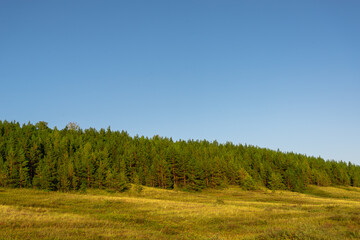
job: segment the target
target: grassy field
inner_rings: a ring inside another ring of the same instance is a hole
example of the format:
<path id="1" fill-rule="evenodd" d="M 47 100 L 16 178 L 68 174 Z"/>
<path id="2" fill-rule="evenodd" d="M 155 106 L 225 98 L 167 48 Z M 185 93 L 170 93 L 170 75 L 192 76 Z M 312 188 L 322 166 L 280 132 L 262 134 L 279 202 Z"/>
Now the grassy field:
<path id="1" fill-rule="evenodd" d="M 201 193 L 190 193 L 150 188 L 145 187 L 141 194 L 129 193 L 109 193 L 105 191 L 89 191 L 85 194 L 75 193 L 46 192 L 27 189 L 0 189 L 0 239 L 155 239 L 360 239 L 360 189 L 348 187 L 319 187 L 311 186 L 305 194 L 282 191 L 273 192 L 268 190 L 244 191 L 238 188 L 230 188 L 223 190 L 208 190 Z"/>

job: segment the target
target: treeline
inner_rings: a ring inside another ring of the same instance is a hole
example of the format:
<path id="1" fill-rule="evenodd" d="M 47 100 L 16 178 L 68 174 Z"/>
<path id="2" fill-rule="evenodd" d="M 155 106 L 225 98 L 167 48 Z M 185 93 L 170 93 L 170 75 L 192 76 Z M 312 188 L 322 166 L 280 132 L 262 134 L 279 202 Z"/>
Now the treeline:
<path id="1" fill-rule="evenodd" d="M 245 189 L 249 190 L 264 186 L 270 189 L 284 189 L 301 192 L 310 184 L 325 186 L 333 185 L 360 186 L 360 167 L 350 163 L 331 161 L 299 154 L 282 152 L 246 145 L 235 145 L 231 143 L 221 144 L 215 142 L 187 140 L 172 141 L 174 140 L 157 136 L 150 138 L 136 136 L 132 137 L 125 131 L 120 132 L 102 129 L 98 131 L 93 128 L 83 130 L 73 123 L 69 124 L 62 130 L 48 128 L 47 122 L 40 122 L 34 125 L 30 123 L 22 125 L 16 122 L 0 121 L 0 187 L 33 188 L 66 191 L 90 188 L 104 188 L 116 191 L 123 191 L 129 188 L 129 183 L 169 189 L 182 189 L 192 191 L 197 191 L 206 188 L 221 188 L 231 185 L 238 185 Z"/>

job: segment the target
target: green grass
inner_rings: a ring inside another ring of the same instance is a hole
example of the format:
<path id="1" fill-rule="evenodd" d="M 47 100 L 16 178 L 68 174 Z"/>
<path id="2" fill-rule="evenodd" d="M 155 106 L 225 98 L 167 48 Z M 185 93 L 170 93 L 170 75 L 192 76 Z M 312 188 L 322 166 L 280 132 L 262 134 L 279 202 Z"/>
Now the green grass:
<path id="1" fill-rule="evenodd" d="M 305 194 L 283 191 L 277 191 L 273 192 L 268 190 L 246 191 L 234 187 L 222 190 L 208 190 L 201 193 L 190 193 L 179 191 L 164 190 L 144 187 L 142 194 L 122 193 L 110 193 L 98 190 L 90 190 L 87 194 L 53 192 L 49 192 L 27 189 L 0 189 L 0 239 L 158 239 L 360 239 L 360 189 L 347 187 L 322 187 L 310 186 Z"/>

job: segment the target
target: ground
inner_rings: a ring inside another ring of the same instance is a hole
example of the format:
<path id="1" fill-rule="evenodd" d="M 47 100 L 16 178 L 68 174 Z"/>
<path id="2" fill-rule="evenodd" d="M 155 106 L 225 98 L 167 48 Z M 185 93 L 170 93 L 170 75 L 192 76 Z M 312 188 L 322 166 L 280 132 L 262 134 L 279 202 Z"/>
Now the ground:
<path id="1" fill-rule="evenodd" d="M 29 189 L 8 189 L 0 188 L 0 239 L 158 239 L 360 239 L 360 188 L 344 187 L 324 187 L 310 186 L 304 194 L 285 191 L 272 191 L 264 189 L 255 191 L 244 191 L 236 187 L 232 187 L 221 190 L 207 190 L 200 193 L 190 193 L 181 191 L 157 189 L 145 187 L 140 194 L 134 192 L 120 193 L 113 193 L 97 190 L 89 190 L 85 193 L 71 193 L 51 192 Z"/>

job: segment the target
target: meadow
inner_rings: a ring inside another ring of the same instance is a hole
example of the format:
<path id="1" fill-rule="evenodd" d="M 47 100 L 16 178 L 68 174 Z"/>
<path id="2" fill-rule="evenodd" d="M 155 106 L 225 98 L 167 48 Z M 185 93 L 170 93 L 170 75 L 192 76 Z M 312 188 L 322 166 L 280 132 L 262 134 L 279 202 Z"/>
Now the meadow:
<path id="1" fill-rule="evenodd" d="M 130 191 L 123 193 L 112 193 L 101 190 L 89 190 L 85 193 L 46 192 L 41 190 L 0 188 L 0 239 L 156 239 L 360 239 L 360 188 L 348 187 L 325 187 L 309 186 L 304 194 L 287 191 L 272 191 L 265 189 L 253 191 L 245 191 L 236 187 L 232 187 L 221 190 L 207 190 L 200 193 L 194 193 L 145 187 L 141 193 Z"/>

